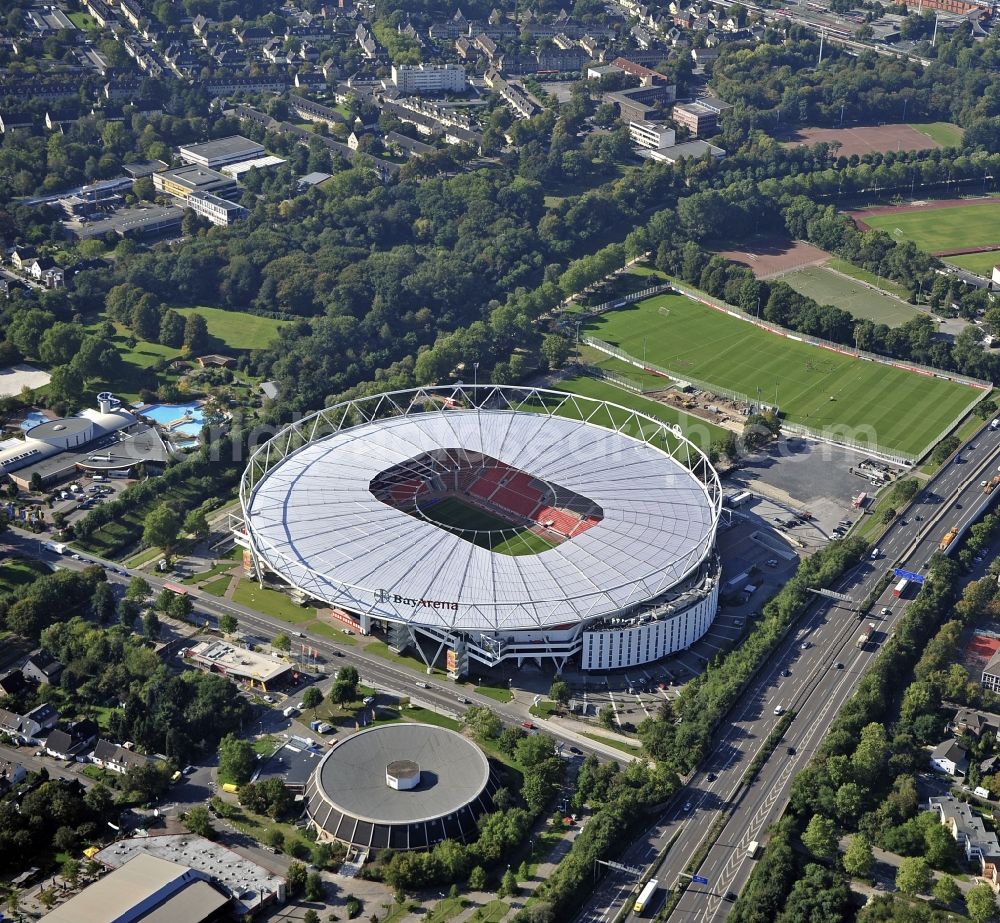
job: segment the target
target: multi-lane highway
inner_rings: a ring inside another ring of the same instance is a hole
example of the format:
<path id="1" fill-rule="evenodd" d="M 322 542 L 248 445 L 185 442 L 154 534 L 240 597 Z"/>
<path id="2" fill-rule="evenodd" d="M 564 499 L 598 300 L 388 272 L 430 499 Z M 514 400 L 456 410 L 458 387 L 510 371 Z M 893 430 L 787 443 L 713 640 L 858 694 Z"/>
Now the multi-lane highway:
<path id="1" fill-rule="evenodd" d="M 820 598 L 793 629 L 737 702 L 706 761 L 658 822 L 619 859 L 625 864 L 648 868 L 671 839 L 677 837 L 654 875 L 665 890 L 674 888 L 693 855 L 721 815 L 729 820 L 697 871 L 710 885 L 689 885 L 669 919 L 709 921 L 724 918 L 732 905 L 726 895 L 739 893 L 754 867 L 746 846 L 761 839 L 768 825 L 784 810 L 794 775 L 805 766 L 841 707 L 854 692 L 864 672 L 902 614 L 906 600 L 893 599 L 891 583 L 863 619 L 836 602 Z M 979 484 L 996 474 L 1000 463 L 1000 432 L 984 431 L 946 465 L 880 543 L 878 560 L 867 559 L 846 575 L 835 589 L 859 601 L 865 599 L 890 568 L 897 566 L 924 572 L 943 535 L 954 526 L 963 527 L 975 520 L 988 500 Z M 612 872 L 604 880 L 577 919 L 589 923 L 608 922 L 633 901 L 637 882 L 626 873 Z M 779 719 L 775 712 L 777 707 L 796 714 L 788 730 L 749 787 L 743 785 L 744 772 Z M 871 620 L 877 625 L 873 643 L 858 648 L 861 625 Z"/>

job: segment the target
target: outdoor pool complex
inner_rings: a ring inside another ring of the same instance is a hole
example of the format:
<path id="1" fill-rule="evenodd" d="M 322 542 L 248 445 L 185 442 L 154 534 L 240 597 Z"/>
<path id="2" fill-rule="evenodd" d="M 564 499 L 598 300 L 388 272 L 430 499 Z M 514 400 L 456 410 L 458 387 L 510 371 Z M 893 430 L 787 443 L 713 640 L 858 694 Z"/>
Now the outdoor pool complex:
<path id="1" fill-rule="evenodd" d="M 172 433 L 192 438 L 196 438 L 200 433 L 205 420 L 201 402 L 190 402 L 183 404 L 153 404 L 138 408 L 138 413 L 154 421 Z"/>

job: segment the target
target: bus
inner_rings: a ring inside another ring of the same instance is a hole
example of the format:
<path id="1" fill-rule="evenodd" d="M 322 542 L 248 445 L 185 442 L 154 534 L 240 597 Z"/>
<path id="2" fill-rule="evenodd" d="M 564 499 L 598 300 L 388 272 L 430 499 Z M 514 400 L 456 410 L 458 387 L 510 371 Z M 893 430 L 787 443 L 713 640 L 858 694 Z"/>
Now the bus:
<path id="1" fill-rule="evenodd" d="M 648 882 L 643 888 L 636 900 L 634 906 L 634 912 L 637 914 L 642 914 L 647 906 L 651 903 L 654 896 L 659 887 L 658 881 L 654 879 Z"/>

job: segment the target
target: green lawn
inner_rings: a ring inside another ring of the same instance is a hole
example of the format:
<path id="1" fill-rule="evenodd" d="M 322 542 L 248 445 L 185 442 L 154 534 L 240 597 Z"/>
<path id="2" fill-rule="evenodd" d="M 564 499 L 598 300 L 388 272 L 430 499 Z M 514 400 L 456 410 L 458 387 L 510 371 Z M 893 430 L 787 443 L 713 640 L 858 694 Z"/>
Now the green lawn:
<path id="1" fill-rule="evenodd" d="M 32 560 L 10 559 L 0 565 L 0 592 L 13 592 L 19 588 L 32 583 L 40 576 L 51 573 L 50 569 L 44 562 Z"/>
<path id="2" fill-rule="evenodd" d="M 875 286 L 904 300 L 908 299 L 909 293 L 905 286 L 884 277 L 879 276 L 838 257 L 831 257 L 826 266 L 843 274 Z"/>
<path id="3" fill-rule="evenodd" d="M 233 596 L 234 602 L 295 625 L 300 625 L 316 618 L 316 610 L 310 607 L 303 607 L 296 604 L 285 593 L 267 588 L 260 588 L 256 582 L 244 578 L 238 584 Z"/>
<path id="4" fill-rule="evenodd" d="M 469 918 L 470 923 L 497 923 L 504 919 L 510 908 L 506 903 L 500 900 L 493 900 L 479 908 Z"/>
<path id="5" fill-rule="evenodd" d="M 497 553 L 512 555 L 536 554 L 552 548 L 553 544 L 542 537 L 477 507 L 472 506 L 455 497 L 446 497 L 423 511 L 426 517 L 446 528 L 452 530 L 466 541 Z"/>
<path id="6" fill-rule="evenodd" d="M 884 448 L 915 455 L 941 434 L 977 394 L 969 387 L 858 359 L 771 333 L 680 295 L 666 294 L 608 313 L 587 323 L 586 332 L 634 355 L 641 354 L 645 340 L 649 361 L 684 375 L 750 395 L 760 392 L 768 401 L 775 400 L 788 419 L 820 429 L 833 428 L 849 433 L 862 427 Z"/>
<path id="7" fill-rule="evenodd" d="M 725 438 L 727 431 L 723 428 L 636 393 L 618 387 L 610 381 L 586 375 L 562 379 L 553 385 L 554 389 L 616 404 L 647 415 L 670 425 L 679 425 L 684 435 L 703 451 L 707 451 L 711 443 Z M 568 406 L 563 409 L 562 415 L 574 418 L 578 416 L 572 407 Z M 616 417 L 625 418 L 625 413 L 618 413 Z M 626 431 L 633 435 L 630 428 L 626 426 Z"/>
<path id="8" fill-rule="evenodd" d="M 939 122 L 910 123 L 910 127 L 926 135 L 943 147 L 955 147 L 960 145 L 965 131 L 954 123 L 938 121 Z"/>
<path id="9" fill-rule="evenodd" d="M 509 689 L 505 687 L 497 687 L 486 685 L 474 686 L 476 692 L 482 695 L 495 700 L 501 703 L 507 703 L 513 700 L 513 695 Z"/>
<path id="10" fill-rule="evenodd" d="M 967 270 L 978 274 L 987 278 L 991 278 L 993 266 L 1000 265 L 1000 251 L 986 251 L 988 252 L 972 253 L 946 257 L 946 261 Z"/>
<path id="11" fill-rule="evenodd" d="M 637 745 L 632 745 L 619 740 L 588 732 L 584 732 L 582 736 L 605 745 L 636 756 L 642 754 L 642 747 Z"/>
<path id="12" fill-rule="evenodd" d="M 799 269 L 782 276 L 781 281 L 785 282 L 799 293 L 812 298 L 820 304 L 828 304 L 849 312 L 855 317 L 893 326 L 898 326 L 913 318 L 918 313 L 915 308 L 879 291 L 874 290 L 862 282 L 839 275 L 826 267 L 812 266 Z M 872 276 L 872 285 L 877 281 Z"/>
<path id="13" fill-rule="evenodd" d="M 418 657 L 406 654 L 397 654 L 389 648 L 385 642 L 375 640 L 365 645 L 365 651 L 406 666 L 426 675 L 426 666 Z M 443 675 L 446 671 L 434 668 L 433 674 Z"/>
<path id="14" fill-rule="evenodd" d="M 216 578 L 210 581 L 201 587 L 201 590 L 211 595 L 218 597 L 223 597 L 229 586 L 231 581 L 231 576 L 227 574 Z"/>
<path id="15" fill-rule="evenodd" d="M 1000 202 L 996 198 L 986 201 L 955 207 L 891 213 L 862 218 L 872 228 L 884 230 L 896 239 L 910 239 L 920 248 L 931 253 L 964 247 L 972 248 L 1000 244 Z"/>
<path id="16" fill-rule="evenodd" d="M 85 31 L 95 29 L 99 29 L 99 24 L 87 13 L 80 11 L 68 13 L 68 17 L 78 29 Z"/>
<path id="17" fill-rule="evenodd" d="M 289 322 L 240 312 L 202 306 L 173 309 L 185 316 L 197 312 L 205 318 L 208 328 L 209 335 L 231 350 L 251 350 L 265 347 L 276 337 L 280 328 Z"/>
<path id="18" fill-rule="evenodd" d="M 437 903 L 425 919 L 425 923 L 446 923 L 461 913 L 468 905 L 468 901 L 459 896 L 453 898 L 449 897 L 442 900 Z"/>

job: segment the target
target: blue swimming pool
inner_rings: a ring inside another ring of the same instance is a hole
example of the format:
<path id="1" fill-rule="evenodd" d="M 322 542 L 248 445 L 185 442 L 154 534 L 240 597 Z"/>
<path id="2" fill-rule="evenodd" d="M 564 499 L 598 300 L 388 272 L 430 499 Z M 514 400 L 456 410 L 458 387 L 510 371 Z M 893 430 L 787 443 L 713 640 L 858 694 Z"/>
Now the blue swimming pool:
<path id="1" fill-rule="evenodd" d="M 152 404 L 138 409 L 138 413 L 155 421 L 170 432 L 191 437 L 196 437 L 200 434 L 204 421 L 204 415 L 202 406 L 198 401 L 182 404 Z"/>
<path id="2" fill-rule="evenodd" d="M 30 411 L 25 417 L 20 426 L 22 430 L 26 431 L 40 424 L 47 422 L 49 418 L 39 411 Z"/>

